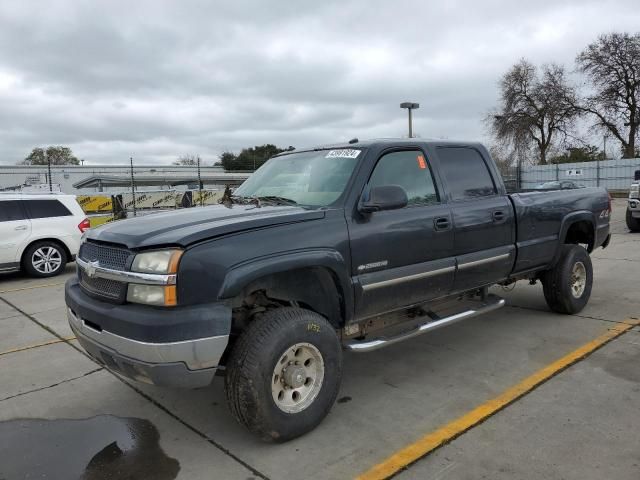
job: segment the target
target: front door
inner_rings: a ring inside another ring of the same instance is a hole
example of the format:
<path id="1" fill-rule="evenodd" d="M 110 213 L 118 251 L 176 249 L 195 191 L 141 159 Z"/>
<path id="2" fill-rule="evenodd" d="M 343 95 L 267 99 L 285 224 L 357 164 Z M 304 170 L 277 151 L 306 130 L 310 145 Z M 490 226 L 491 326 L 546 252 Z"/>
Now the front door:
<path id="1" fill-rule="evenodd" d="M 17 254 L 18 250 L 29 237 L 31 230 L 31 223 L 26 217 L 25 213 L 19 200 L 0 200 L 0 270 L 11 268 L 15 267 L 19 261 Z"/>
<path id="2" fill-rule="evenodd" d="M 349 222 L 349 228 L 352 262 L 352 276 L 354 280 L 356 295 L 356 318 L 363 318 L 416 304 L 449 293 L 452 287 L 456 260 L 451 254 L 453 239 L 451 215 L 448 205 L 442 202 L 425 153 L 418 149 L 387 152 L 378 159 L 364 192 L 374 186 L 399 185 L 406 191 L 409 202 L 405 208 L 366 214 L 355 212 Z"/>

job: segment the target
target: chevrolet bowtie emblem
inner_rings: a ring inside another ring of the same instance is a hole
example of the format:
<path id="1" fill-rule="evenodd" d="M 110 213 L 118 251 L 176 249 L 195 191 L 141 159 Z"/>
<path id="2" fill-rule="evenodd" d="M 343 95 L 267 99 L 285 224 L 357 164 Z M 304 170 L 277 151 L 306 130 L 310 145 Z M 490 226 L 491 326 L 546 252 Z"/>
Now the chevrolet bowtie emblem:
<path id="1" fill-rule="evenodd" d="M 87 264 L 85 270 L 86 275 L 90 278 L 91 278 L 95 275 L 97 267 L 99 267 L 99 261 L 95 260 L 97 261 L 91 261 L 87 262 Z"/>

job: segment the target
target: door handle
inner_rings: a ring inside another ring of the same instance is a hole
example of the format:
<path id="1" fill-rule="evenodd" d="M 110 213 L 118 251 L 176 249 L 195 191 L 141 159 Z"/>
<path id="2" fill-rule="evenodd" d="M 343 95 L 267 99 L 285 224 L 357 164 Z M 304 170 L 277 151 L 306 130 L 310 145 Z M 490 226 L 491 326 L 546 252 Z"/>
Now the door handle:
<path id="1" fill-rule="evenodd" d="M 448 217 L 441 217 L 434 219 L 434 228 L 439 231 L 448 230 L 450 226 L 450 221 Z"/>
<path id="2" fill-rule="evenodd" d="M 492 217 L 495 222 L 499 222 L 504 220 L 505 218 L 505 213 L 502 211 L 495 211 L 492 213 Z"/>
<path id="3" fill-rule="evenodd" d="M 25 225 L 21 225 L 14 228 L 16 229 L 13 229 L 17 231 L 22 230 L 27 230 L 28 227 Z"/>

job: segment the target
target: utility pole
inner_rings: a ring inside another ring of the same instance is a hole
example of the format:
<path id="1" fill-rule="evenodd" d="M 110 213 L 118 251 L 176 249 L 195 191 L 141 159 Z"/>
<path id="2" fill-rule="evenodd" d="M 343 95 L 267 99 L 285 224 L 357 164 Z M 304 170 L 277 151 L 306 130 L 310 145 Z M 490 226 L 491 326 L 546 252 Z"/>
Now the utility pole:
<path id="1" fill-rule="evenodd" d="M 197 171 L 198 179 L 199 193 L 200 205 L 202 208 L 203 204 L 202 185 L 201 176 L 201 172 L 200 165 L 201 165 L 199 156 L 197 156 Z"/>
<path id="2" fill-rule="evenodd" d="M 408 102 L 404 102 L 400 104 L 400 108 L 407 109 L 408 111 L 408 128 L 409 138 L 413 138 L 412 115 L 412 110 L 417 109 L 420 107 L 419 103 Z"/>
<path id="3" fill-rule="evenodd" d="M 49 158 L 47 159 L 48 163 L 48 177 L 49 191 L 52 192 L 52 182 L 51 163 L 51 159 Z"/>
<path id="4" fill-rule="evenodd" d="M 134 178 L 133 161 L 132 157 L 130 157 L 130 166 L 131 186 L 132 198 L 132 202 L 134 217 L 138 216 L 137 215 L 136 203 L 135 192 L 135 182 Z"/>

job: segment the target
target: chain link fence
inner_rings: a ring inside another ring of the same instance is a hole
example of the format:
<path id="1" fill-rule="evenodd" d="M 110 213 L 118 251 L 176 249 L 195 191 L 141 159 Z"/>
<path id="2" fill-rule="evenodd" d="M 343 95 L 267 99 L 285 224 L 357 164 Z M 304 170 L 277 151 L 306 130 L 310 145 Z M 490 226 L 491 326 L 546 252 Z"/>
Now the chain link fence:
<path id="1" fill-rule="evenodd" d="M 498 165 L 508 191 L 514 191 L 534 189 L 548 183 L 550 188 L 557 188 L 555 184 L 559 182 L 565 182 L 563 186 L 571 187 L 570 182 L 576 186 L 593 187 L 600 186 L 606 188 L 611 194 L 626 196 L 630 184 L 634 181 L 636 171 L 640 169 L 640 158 L 571 163 L 564 163 L 532 166 Z"/>

